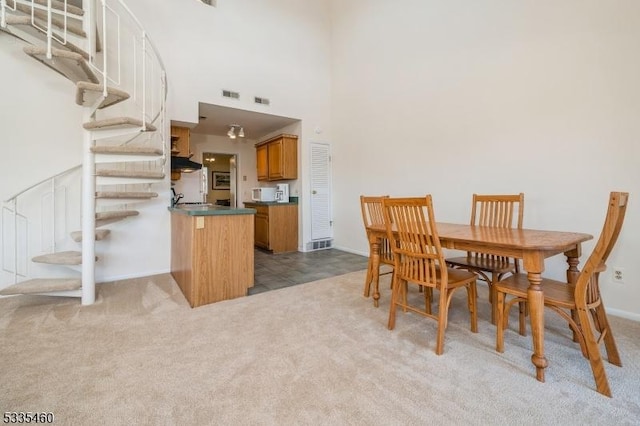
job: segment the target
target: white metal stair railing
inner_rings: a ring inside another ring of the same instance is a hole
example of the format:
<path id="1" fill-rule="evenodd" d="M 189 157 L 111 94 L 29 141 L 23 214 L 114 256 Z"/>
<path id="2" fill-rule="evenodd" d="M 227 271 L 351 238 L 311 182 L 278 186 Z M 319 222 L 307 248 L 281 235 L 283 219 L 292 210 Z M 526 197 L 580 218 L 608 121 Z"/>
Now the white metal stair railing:
<path id="1" fill-rule="evenodd" d="M 82 234 L 86 236 L 96 234 L 96 162 L 118 162 L 147 161 L 137 164 L 147 169 L 159 165 L 163 170 L 167 161 L 166 124 L 166 99 L 167 93 L 166 76 L 161 59 L 140 23 L 122 0 L 83 0 L 83 14 L 76 10 L 72 14 L 68 11 L 78 5 L 76 1 L 69 5 L 67 0 L 0 0 L 0 26 L 7 29 L 7 11 L 18 11 L 25 12 L 24 7 L 31 8 L 32 25 L 40 31 L 46 33 L 46 58 L 50 60 L 55 53 L 52 46 L 54 40 L 60 45 L 68 44 L 68 17 L 82 22 L 82 31 L 75 30 L 76 34 L 86 33 L 87 38 L 80 56 L 85 57 L 90 68 L 98 74 L 101 86 L 94 87 L 82 81 L 78 81 L 78 89 L 101 90 L 103 95 L 84 103 L 84 131 L 82 177 Z M 95 300 L 95 238 L 82 238 L 82 304 L 92 304 Z M 149 160 L 150 152 L 136 152 L 129 156 L 111 152 L 103 154 L 97 149 L 103 140 L 114 140 L 130 134 L 122 145 L 136 144 L 148 131 L 155 131 L 154 136 L 144 136 L 146 145 L 160 147 L 152 153 L 161 160 Z M 14 214 L 14 239 L 18 238 L 18 219 L 23 217 L 18 210 L 18 199 L 30 191 L 31 187 L 13 198 L 3 210 Z M 117 101 L 105 105 L 104 101 L 116 91 L 112 86 L 116 86 L 132 94 L 130 102 Z M 116 110 L 139 117 L 132 119 L 113 119 L 113 104 L 119 103 Z M 14 257 L 14 281 L 19 277 L 16 253 Z M 7 250 L 3 221 L 3 254 Z M 12 20 L 18 24 L 25 23 L 15 15 L 11 15 Z M 19 37 L 32 44 L 33 36 Z M 78 52 L 78 48 L 69 44 L 70 51 Z M 109 105 L 109 114 L 99 111 Z M 14 254 L 21 244 L 15 240 Z M 42 51 L 32 50 L 34 57 Z M 43 63 L 55 69 L 51 64 L 39 59 Z M 142 198 L 138 192 L 131 197 Z M 102 185 L 111 185 L 115 183 L 106 182 Z"/>
<path id="2" fill-rule="evenodd" d="M 5 27 L 7 23 L 7 10 L 15 12 L 20 11 L 25 12 L 29 12 L 31 25 L 47 35 L 47 58 L 51 59 L 52 55 L 53 42 L 56 41 L 62 45 L 66 45 L 68 40 L 69 19 L 82 20 L 82 15 L 78 13 L 79 8 L 69 7 L 66 0 L 2 0 L 0 3 L 0 26 Z M 54 27 L 60 28 L 56 31 Z"/>
<path id="3" fill-rule="evenodd" d="M 36 254 L 54 252 L 69 231 L 69 226 L 73 226 L 73 220 L 68 220 L 73 216 L 69 211 L 69 206 L 67 195 L 72 190 L 69 186 L 78 180 L 73 176 L 79 174 L 80 166 L 76 166 L 30 186 L 6 200 L 2 208 L 2 238 L 3 244 L 2 271 L 12 275 L 13 284 L 17 284 L 19 279 L 29 277 L 30 258 Z M 36 209 L 41 213 L 37 215 L 30 214 L 29 205 L 32 210 Z M 19 206 L 22 202 L 28 205 L 25 209 Z M 33 200 L 41 202 L 33 204 Z M 76 217 L 78 223 L 81 218 Z"/>

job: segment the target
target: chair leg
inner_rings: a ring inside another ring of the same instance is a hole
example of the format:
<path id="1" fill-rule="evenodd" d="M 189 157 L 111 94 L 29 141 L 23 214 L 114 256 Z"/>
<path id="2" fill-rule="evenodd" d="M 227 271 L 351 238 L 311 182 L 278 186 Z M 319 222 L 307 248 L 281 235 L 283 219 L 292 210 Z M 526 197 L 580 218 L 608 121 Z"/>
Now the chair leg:
<path id="1" fill-rule="evenodd" d="M 505 293 L 496 291 L 495 295 L 496 297 L 495 301 L 497 313 L 496 324 L 496 351 L 500 353 L 504 353 L 504 330 L 506 325 L 505 322 L 506 313 L 504 309 Z"/>
<path id="2" fill-rule="evenodd" d="M 588 313 L 583 308 L 578 310 L 579 325 L 582 331 L 589 356 L 589 360 L 596 385 L 596 388 L 598 392 L 606 396 L 611 397 L 611 392 L 597 342 L 594 335 L 590 322 Z"/>
<path id="3" fill-rule="evenodd" d="M 474 334 L 478 332 L 477 323 L 477 291 L 476 282 L 472 280 L 467 286 L 468 303 L 468 307 L 470 314 L 471 326 L 471 330 Z"/>
<path id="4" fill-rule="evenodd" d="M 608 362 L 621 367 L 622 365 L 613 334 L 610 326 L 608 320 L 604 306 L 601 303 L 596 307 L 594 312 L 592 312 L 593 316 L 597 318 L 597 322 L 600 328 L 600 333 L 604 333 L 604 340 L 607 357 Z"/>
<path id="5" fill-rule="evenodd" d="M 528 309 L 527 303 L 522 301 L 518 303 L 519 307 L 519 334 L 523 336 L 526 336 L 526 317 L 528 313 L 527 311 Z"/>
<path id="6" fill-rule="evenodd" d="M 365 280 L 364 293 L 364 297 L 369 297 L 370 295 L 370 291 L 371 285 L 373 278 L 373 261 L 371 256 L 370 255 L 368 262 L 367 271 Z"/>
<path id="7" fill-rule="evenodd" d="M 408 282 L 403 280 L 403 284 L 401 289 L 402 293 L 402 303 L 403 305 L 402 309 L 405 314 L 407 312 L 408 298 Z"/>
<path id="8" fill-rule="evenodd" d="M 496 284 L 498 280 L 498 274 L 492 272 L 491 281 L 492 282 L 488 282 L 489 290 L 489 299 L 491 306 L 491 323 L 495 325 L 496 324 L 497 310 L 497 305 L 495 302 L 497 297 L 496 294 Z"/>
<path id="9" fill-rule="evenodd" d="M 571 311 L 571 316 L 573 320 L 576 324 L 579 324 L 579 320 L 577 312 L 578 311 L 574 309 L 572 310 Z M 579 340 L 578 334 L 573 330 L 572 329 L 573 337 L 573 341 L 577 343 Z"/>
<path id="10" fill-rule="evenodd" d="M 423 295 L 424 303 L 425 309 L 424 307 L 424 312 L 428 314 L 432 314 L 432 304 L 433 290 L 431 287 L 421 286 L 423 285 L 419 286 L 419 291 L 424 294 Z"/>
<path id="11" fill-rule="evenodd" d="M 394 275 L 394 281 L 392 291 L 388 323 L 388 329 L 393 330 L 395 326 L 396 312 L 396 307 L 399 289 L 401 284 L 398 279 Z"/>
<path id="12" fill-rule="evenodd" d="M 448 295 L 446 289 L 440 289 L 440 295 L 439 300 L 438 325 L 436 347 L 435 354 L 440 356 L 443 352 L 444 346 L 444 340 L 445 332 L 447 324 L 448 306 Z"/>

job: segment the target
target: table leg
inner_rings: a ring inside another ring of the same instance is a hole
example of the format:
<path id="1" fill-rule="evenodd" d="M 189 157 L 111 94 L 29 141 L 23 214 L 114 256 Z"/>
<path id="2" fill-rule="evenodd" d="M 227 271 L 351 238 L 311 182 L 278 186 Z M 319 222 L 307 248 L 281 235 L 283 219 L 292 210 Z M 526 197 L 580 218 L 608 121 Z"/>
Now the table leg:
<path id="1" fill-rule="evenodd" d="M 573 284 L 577 282 L 580 272 L 578 268 L 580 252 L 580 249 L 576 249 L 576 250 L 564 253 L 567 258 L 568 268 L 566 272 L 567 282 Z M 577 323 L 579 323 L 578 312 L 572 309 L 571 314 L 573 320 Z M 577 333 L 572 329 L 573 342 L 580 342 Z"/>
<path id="2" fill-rule="evenodd" d="M 536 379 L 544 383 L 544 369 L 547 367 L 548 363 L 544 355 L 544 295 L 540 284 L 542 279 L 540 272 L 528 272 L 528 278 L 530 283 L 527 294 L 530 311 L 530 317 L 534 351 L 531 359 L 536 368 Z"/>
<path id="3" fill-rule="evenodd" d="M 380 255 L 379 257 L 380 242 L 377 238 L 371 243 L 371 253 L 372 263 L 371 261 L 372 269 L 372 280 L 374 284 L 374 291 L 373 298 L 375 307 L 379 306 L 380 293 L 379 292 L 379 275 Z"/>
<path id="4" fill-rule="evenodd" d="M 371 243 L 370 244 L 370 256 L 368 261 L 366 277 L 365 276 L 364 297 L 369 297 L 370 295 L 370 291 L 371 283 L 373 279 L 372 270 L 373 272 L 373 257 L 371 254 L 373 251 Z"/>
<path id="5" fill-rule="evenodd" d="M 569 266 L 566 273 L 567 278 L 567 282 L 574 284 L 576 283 L 580 274 L 580 270 L 578 269 L 579 259 L 580 253 L 567 252 L 565 254 L 567 258 L 567 262 Z"/>

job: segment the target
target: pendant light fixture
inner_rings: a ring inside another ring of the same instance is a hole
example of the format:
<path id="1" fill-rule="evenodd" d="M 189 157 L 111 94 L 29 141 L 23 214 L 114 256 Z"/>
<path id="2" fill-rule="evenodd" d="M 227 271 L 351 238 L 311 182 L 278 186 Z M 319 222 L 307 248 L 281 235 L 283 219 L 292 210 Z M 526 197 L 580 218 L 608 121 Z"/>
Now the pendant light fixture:
<path id="1" fill-rule="evenodd" d="M 237 124 L 230 124 L 229 127 L 229 131 L 227 132 L 227 136 L 231 139 L 236 139 L 236 129 L 237 131 L 237 137 L 243 138 L 246 136 L 245 135 L 243 127 Z"/>

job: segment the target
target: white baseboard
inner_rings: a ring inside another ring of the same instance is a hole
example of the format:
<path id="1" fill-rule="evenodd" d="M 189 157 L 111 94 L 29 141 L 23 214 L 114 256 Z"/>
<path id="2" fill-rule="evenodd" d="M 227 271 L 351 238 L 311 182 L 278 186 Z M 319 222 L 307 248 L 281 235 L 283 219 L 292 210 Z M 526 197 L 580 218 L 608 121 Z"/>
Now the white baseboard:
<path id="1" fill-rule="evenodd" d="M 616 309 L 606 308 L 607 314 L 627 319 L 638 322 L 640 322 L 640 314 L 620 310 Z"/>

